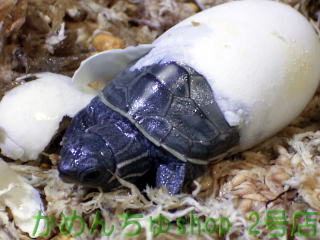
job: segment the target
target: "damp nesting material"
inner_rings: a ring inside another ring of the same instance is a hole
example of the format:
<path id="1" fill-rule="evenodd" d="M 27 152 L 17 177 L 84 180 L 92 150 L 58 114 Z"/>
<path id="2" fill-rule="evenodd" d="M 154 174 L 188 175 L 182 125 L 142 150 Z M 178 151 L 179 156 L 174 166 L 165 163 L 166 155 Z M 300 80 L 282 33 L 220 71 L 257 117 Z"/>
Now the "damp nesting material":
<path id="1" fill-rule="evenodd" d="M 293 213 L 299 211 L 319 211 L 320 206 L 319 157 L 320 127 L 319 94 L 318 92 L 303 113 L 285 129 L 277 135 L 256 147 L 210 167 L 206 175 L 198 179 L 187 193 L 171 197 L 162 189 L 146 188 L 146 195 L 142 195 L 134 185 L 123 183 L 129 188 L 110 193 L 94 192 L 77 185 L 64 183 L 58 177 L 56 167 L 56 157 L 48 152 L 49 158 L 26 164 L 7 160 L 11 168 L 39 191 L 45 204 L 46 214 L 58 219 L 61 213 L 70 214 L 74 209 L 90 224 L 96 210 L 100 209 L 107 222 L 116 226 L 112 239 L 124 238 L 117 215 L 128 209 L 135 213 L 140 213 L 145 216 L 140 222 L 143 228 L 147 227 L 149 215 L 156 217 L 161 213 L 170 220 L 189 215 L 192 210 L 196 217 L 212 217 L 216 219 L 220 216 L 228 217 L 232 224 L 226 239 L 255 239 L 254 235 L 249 235 L 247 228 L 251 223 L 246 216 L 250 211 L 257 211 L 261 217 L 260 224 L 254 230 L 260 230 L 259 237 L 263 238 L 268 232 L 262 224 L 266 208 L 271 209 L 285 210 L 291 224 Z M 165 29 L 194 12 L 198 8 L 180 1 L 141 1 L 137 4 L 124 1 L 110 1 L 110 6 L 91 1 L 58 1 L 14 1 L 6 0 L 0 4 L 1 39 L 2 53 L 0 77 L 1 95 L 8 89 L 18 84 L 13 80 L 25 72 L 39 71 L 44 69 L 71 75 L 80 59 L 96 51 L 92 46 L 90 37 L 94 31 L 107 31 L 120 38 L 128 45 L 150 42 Z M 0 238 L 7 239 L 29 238 L 11 217 L 10 211 L 1 204 L 0 217 Z M 316 19 L 318 8 L 304 1 L 288 1 L 319 27 L 320 23 Z M 172 226 L 172 233 L 162 234 L 155 239 L 192 239 L 190 234 L 180 235 L 175 233 Z M 63 236 L 55 229 L 49 238 L 62 239 L 72 239 L 71 236 Z M 200 1 L 206 8 L 222 1 Z M 90 239 L 87 228 L 78 239 Z M 146 231 L 135 239 L 145 239 L 145 234 L 151 238 L 151 233 Z M 203 232 L 198 239 L 208 239 L 207 235 Z M 90 238 L 100 239 L 98 231 Z M 31 18 L 36 26 L 30 26 L 30 21 L 25 21 Z M 40 35 L 45 37 L 45 41 L 37 41 Z M 45 5 L 49 3 L 54 7 L 49 8 Z M 70 52 L 62 50 L 70 47 Z M 42 51 L 32 51 L 35 47 Z M 290 234 L 291 227 L 286 228 Z M 13 18 L 2 18 L 9 15 Z M 64 29 L 61 25 L 65 22 Z"/>

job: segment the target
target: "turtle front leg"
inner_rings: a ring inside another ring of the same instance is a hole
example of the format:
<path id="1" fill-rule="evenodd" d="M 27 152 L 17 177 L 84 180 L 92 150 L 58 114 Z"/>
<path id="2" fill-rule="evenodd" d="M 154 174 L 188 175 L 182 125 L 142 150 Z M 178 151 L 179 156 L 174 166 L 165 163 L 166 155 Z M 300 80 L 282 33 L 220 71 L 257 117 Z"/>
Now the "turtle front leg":
<path id="1" fill-rule="evenodd" d="M 172 162 L 174 163 L 164 164 L 160 164 L 158 168 L 157 167 L 156 181 L 156 185 L 158 186 L 162 185 L 166 187 L 169 193 L 172 195 L 179 193 L 182 189 L 185 178 L 186 172 L 186 164 L 182 162 L 181 163 L 177 162 Z"/>
<path id="2" fill-rule="evenodd" d="M 156 176 L 156 186 L 158 187 L 162 185 L 165 186 L 170 194 L 173 195 L 181 192 L 182 189 L 185 184 L 193 180 L 197 177 L 201 175 L 205 170 L 205 166 L 200 165 L 196 165 L 180 161 L 177 161 L 164 164 L 162 163 L 158 166 Z"/>

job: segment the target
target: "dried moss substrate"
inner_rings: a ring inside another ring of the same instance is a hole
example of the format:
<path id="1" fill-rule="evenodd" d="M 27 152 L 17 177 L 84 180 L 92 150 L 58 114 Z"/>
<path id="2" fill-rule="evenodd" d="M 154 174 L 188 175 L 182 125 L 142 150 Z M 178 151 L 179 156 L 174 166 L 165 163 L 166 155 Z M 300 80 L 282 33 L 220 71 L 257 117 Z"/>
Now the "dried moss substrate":
<path id="1" fill-rule="evenodd" d="M 69 216 L 73 209 L 91 225 L 96 209 L 100 209 L 109 227 L 113 223 L 116 229 L 109 239 L 128 239 L 120 228 L 118 214 L 123 214 L 126 210 L 143 214 L 144 218 L 139 220 L 144 233 L 129 239 L 152 239 L 148 226 L 148 217 L 156 217 L 161 214 L 171 220 L 171 233 L 161 234 L 154 239 L 212 239 L 216 234 L 188 234 L 180 235 L 175 233 L 174 222 L 178 217 L 187 216 L 193 211 L 195 217 L 218 219 L 219 216 L 228 217 L 231 222 L 231 227 L 224 239 L 265 239 L 268 232 L 263 224 L 266 210 L 285 210 L 289 223 L 286 228 L 288 233 L 283 239 L 294 239 L 289 236 L 292 229 L 292 215 L 298 211 L 320 211 L 320 96 L 318 92 L 301 116 L 280 133 L 251 150 L 236 155 L 210 167 L 206 174 L 195 182 L 190 191 L 176 196 L 169 196 L 164 189 L 155 189 L 147 188 L 144 195 L 134 186 L 124 182 L 125 189 L 110 193 L 89 190 L 77 185 L 64 183 L 58 178 L 56 156 L 48 152 L 38 161 L 24 164 L 7 159 L 13 169 L 24 177 L 41 192 L 46 208 L 47 215 L 60 219 L 61 212 Z M 128 46 L 143 43 L 148 43 L 177 22 L 193 14 L 202 7 L 210 7 L 224 1 L 205 0 L 186 3 L 181 0 L 122 0 L 118 1 L 86 0 L 1 0 L 0 5 L 0 97 L 9 89 L 17 85 L 15 79 L 25 73 L 43 71 L 51 71 L 71 75 L 82 60 L 97 51 L 93 43 L 96 32 L 109 32 Z M 9 212 L 0 208 L 0 239 L 29 239 L 29 237 L 16 228 Z M 299 10 L 312 21 L 315 27 L 320 27 L 320 6 L 316 0 L 283 0 Z M 255 236 L 249 234 L 247 228 L 252 222 L 247 219 L 250 211 L 257 211 L 261 217 L 259 225 L 253 229 L 261 232 Z M 72 239 L 72 236 L 62 236 L 56 227 L 46 239 Z M 97 230 L 93 236 L 89 236 L 87 229 L 78 239 L 104 239 Z M 319 216 L 317 216 L 318 233 L 319 237 Z M 129 233 L 135 229 L 125 228 Z"/>

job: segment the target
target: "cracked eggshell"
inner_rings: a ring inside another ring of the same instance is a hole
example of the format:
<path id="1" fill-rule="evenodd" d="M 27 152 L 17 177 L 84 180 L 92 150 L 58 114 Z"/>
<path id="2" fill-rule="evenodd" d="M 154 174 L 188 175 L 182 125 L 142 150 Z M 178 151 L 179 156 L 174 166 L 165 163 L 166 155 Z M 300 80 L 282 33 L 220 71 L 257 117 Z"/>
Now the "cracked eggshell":
<path id="1" fill-rule="evenodd" d="M 206 77 L 213 91 L 215 100 L 230 125 L 238 127 L 240 132 L 240 150 L 250 147 L 273 135 L 300 114 L 315 92 L 320 78 L 320 45 L 318 36 L 309 21 L 297 11 L 289 6 L 279 2 L 264 0 L 246 0 L 226 3 L 201 12 L 179 23 L 159 37 L 153 44 L 154 48 L 145 56 L 132 66 L 132 70 L 161 62 L 176 61 L 190 66 Z"/>
<path id="2" fill-rule="evenodd" d="M 73 77 L 73 81 L 78 88 L 82 91 L 90 93 L 97 93 L 99 89 L 105 88 L 107 82 L 111 81 L 115 76 L 121 72 L 131 63 L 137 60 L 142 57 L 146 54 L 152 49 L 152 45 L 148 44 L 142 44 L 144 45 L 132 46 L 128 47 L 124 49 L 115 49 L 102 52 L 94 55 L 83 61 L 78 69 L 75 73 Z M 89 84 L 93 82 L 98 82 L 102 85 L 97 89 L 91 88 Z"/>
<path id="3" fill-rule="evenodd" d="M 71 78 L 61 75 L 50 73 L 41 73 L 33 75 L 38 79 L 22 84 L 7 92 L 0 102 L 0 146 L 2 154 L 13 159 L 19 159 L 24 161 L 37 159 L 38 155 L 44 150 L 58 130 L 59 124 L 64 116 L 72 117 L 80 110 L 89 103 L 89 102 L 95 95 L 82 92 L 72 84 Z"/>
<path id="4" fill-rule="evenodd" d="M 37 215 L 40 210 L 44 216 L 44 209 L 43 204 L 41 200 L 39 192 L 29 184 L 20 176 L 11 170 L 7 163 L 0 159 L 0 174 L 1 178 L 0 185 L 0 204 L 4 205 L 10 209 L 12 213 L 15 223 L 23 232 L 27 232 L 31 236 L 35 225 L 35 221 L 32 217 Z M 38 232 L 39 233 L 43 232 L 45 226 L 44 225 L 43 221 L 39 223 Z"/>

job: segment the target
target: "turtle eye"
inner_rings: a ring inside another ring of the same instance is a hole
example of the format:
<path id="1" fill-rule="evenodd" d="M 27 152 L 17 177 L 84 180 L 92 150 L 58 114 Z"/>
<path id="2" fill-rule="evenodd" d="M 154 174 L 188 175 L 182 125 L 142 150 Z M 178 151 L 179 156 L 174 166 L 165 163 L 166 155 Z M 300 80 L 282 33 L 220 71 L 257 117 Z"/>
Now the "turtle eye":
<path id="1" fill-rule="evenodd" d="M 101 179 L 102 173 L 102 172 L 96 169 L 94 170 L 87 171 L 81 175 L 81 182 L 86 183 L 96 183 Z"/>

